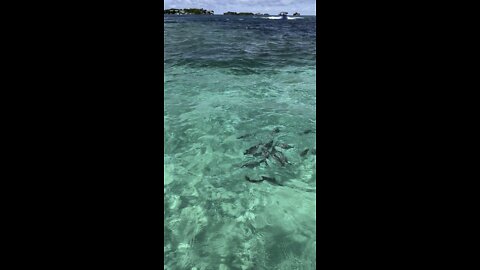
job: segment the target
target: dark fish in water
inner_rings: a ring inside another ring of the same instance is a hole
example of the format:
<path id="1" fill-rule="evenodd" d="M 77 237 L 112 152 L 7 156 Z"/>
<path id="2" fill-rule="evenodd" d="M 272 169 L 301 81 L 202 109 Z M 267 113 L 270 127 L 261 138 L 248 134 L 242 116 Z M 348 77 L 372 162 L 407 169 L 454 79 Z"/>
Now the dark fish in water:
<path id="1" fill-rule="evenodd" d="M 316 155 L 316 149 L 314 149 L 316 148 L 312 149 L 312 151 L 311 151 L 313 155 Z"/>
<path id="2" fill-rule="evenodd" d="M 309 150 L 308 148 L 304 150 L 300 153 L 301 158 L 302 157 L 305 157 L 307 154 Z"/>
<path id="3" fill-rule="evenodd" d="M 261 144 L 256 144 L 258 145 L 255 145 L 251 147 L 244 152 L 244 155 L 250 154 L 254 154 L 257 150 Z"/>
<path id="4" fill-rule="evenodd" d="M 277 145 L 283 149 L 287 149 L 294 148 L 294 147 L 285 143 L 281 143 Z"/>
<path id="5" fill-rule="evenodd" d="M 262 152 L 264 157 L 266 158 L 270 158 L 269 157 L 271 153 L 270 151 L 269 153 L 267 149 L 266 151 Z"/>
<path id="6" fill-rule="evenodd" d="M 254 168 L 260 165 L 260 162 L 256 161 L 252 161 L 254 162 L 250 162 L 245 164 L 240 167 L 242 168 Z"/>
<path id="7" fill-rule="evenodd" d="M 281 130 L 277 127 L 271 132 L 275 133 L 279 133 L 280 131 Z"/>
<path id="8" fill-rule="evenodd" d="M 267 150 L 269 149 L 262 148 L 261 151 L 255 153 L 252 155 L 256 157 L 259 156 L 263 156 L 264 158 L 268 158 L 270 154 L 271 153 Z"/>
<path id="9" fill-rule="evenodd" d="M 255 134 L 247 134 L 243 135 L 237 138 L 238 139 L 242 139 L 250 137 L 254 135 Z"/>
<path id="10" fill-rule="evenodd" d="M 245 176 L 245 179 L 250 182 L 255 183 L 259 183 L 264 181 L 264 179 L 260 180 L 256 180 L 252 179 L 247 176 Z"/>
<path id="11" fill-rule="evenodd" d="M 301 133 L 304 134 L 315 133 L 315 131 L 310 129 L 306 130 Z"/>
<path id="12" fill-rule="evenodd" d="M 272 147 L 270 153 L 272 156 L 275 152 L 279 152 L 278 151 L 275 147 L 276 145 Z"/>
<path id="13" fill-rule="evenodd" d="M 264 180 L 271 182 L 276 182 L 275 178 L 265 176 L 261 176 L 263 181 Z"/>
<path id="14" fill-rule="evenodd" d="M 272 140 L 266 144 L 265 145 L 266 148 L 269 149 L 271 148 L 273 144 L 273 140 Z"/>
<path id="15" fill-rule="evenodd" d="M 265 176 L 261 176 L 263 181 L 264 180 L 265 180 L 270 183 L 274 185 L 283 186 L 283 185 L 278 182 L 275 178 Z"/>
<path id="16" fill-rule="evenodd" d="M 273 154 L 273 158 L 277 161 L 283 166 L 286 166 L 284 165 L 288 164 L 288 162 L 287 158 L 283 155 L 283 153 L 279 151 L 275 151 Z"/>
<path id="17" fill-rule="evenodd" d="M 282 184 L 278 182 L 275 178 L 264 176 L 260 176 L 263 178 L 258 180 L 254 179 L 249 178 L 251 177 L 245 176 L 245 179 L 249 182 L 255 183 L 259 183 L 265 181 L 266 181 L 274 185 L 283 186 Z"/>

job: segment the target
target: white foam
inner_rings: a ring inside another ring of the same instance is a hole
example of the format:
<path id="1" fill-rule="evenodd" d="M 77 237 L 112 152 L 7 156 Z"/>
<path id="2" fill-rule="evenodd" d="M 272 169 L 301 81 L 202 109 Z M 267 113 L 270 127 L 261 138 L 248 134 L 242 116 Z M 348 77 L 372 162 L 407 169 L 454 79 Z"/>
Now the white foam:
<path id="1" fill-rule="evenodd" d="M 271 17 L 262 17 L 265 19 L 282 19 L 282 17 L 278 16 L 279 17 L 273 16 L 269 16 Z"/>
<path id="2" fill-rule="evenodd" d="M 282 19 L 282 17 L 280 16 L 271 16 L 267 17 L 261 17 L 264 19 Z M 287 17 L 288 20 L 303 19 L 305 18 L 303 17 Z"/>

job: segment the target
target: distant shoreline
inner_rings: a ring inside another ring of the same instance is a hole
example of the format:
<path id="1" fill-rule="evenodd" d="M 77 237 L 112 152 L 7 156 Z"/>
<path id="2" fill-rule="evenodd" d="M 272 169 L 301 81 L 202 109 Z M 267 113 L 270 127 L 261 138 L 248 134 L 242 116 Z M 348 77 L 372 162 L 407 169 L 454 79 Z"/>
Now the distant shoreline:
<path id="1" fill-rule="evenodd" d="M 241 16 L 249 17 L 268 16 L 279 16 L 277 15 L 262 15 L 264 14 L 258 15 L 234 15 L 216 14 L 208 15 L 209 16 L 236 16 L 234 17 Z M 164 14 L 165 17 L 165 15 L 170 16 L 205 16 L 207 15 L 197 14 Z M 303 15 L 303 14 L 298 17 L 316 17 L 316 15 L 309 15 L 307 14 Z M 294 17 L 291 15 L 289 15 L 289 17 Z"/>
<path id="2" fill-rule="evenodd" d="M 229 11 L 225 12 L 222 14 L 217 14 L 212 10 L 208 10 L 201 8 L 202 9 L 196 8 L 192 8 L 182 9 L 170 8 L 172 9 L 168 9 L 164 10 L 164 15 L 215 15 L 238 16 L 275 16 L 279 14 L 260 13 L 258 12 L 255 13 L 251 12 L 235 12 Z M 292 16 L 317 16 L 315 15 L 302 15 L 298 12 L 294 12 Z"/>
<path id="3" fill-rule="evenodd" d="M 195 8 L 181 9 L 177 9 L 171 8 L 173 9 L 168 9 L 164 10 L 164 16 L 165 14 L 170 15 L 214 15 L 214 11 L 212 10 L 201 9 Z"/>

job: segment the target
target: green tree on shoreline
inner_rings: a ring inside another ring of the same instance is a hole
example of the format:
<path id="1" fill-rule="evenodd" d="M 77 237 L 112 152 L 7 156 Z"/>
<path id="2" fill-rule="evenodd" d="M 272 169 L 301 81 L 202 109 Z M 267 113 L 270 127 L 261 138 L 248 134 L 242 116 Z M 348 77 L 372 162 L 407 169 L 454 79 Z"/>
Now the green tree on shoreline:
<path id="1" fill-rule="evenodd" d="M 170 9 L 164 10 L 164 14 L 186 15 L 213 15 L 215 11 L 211 10 L 199 9 L 195 8 L 183 9 L 172 9 L 174 8 Z"/>

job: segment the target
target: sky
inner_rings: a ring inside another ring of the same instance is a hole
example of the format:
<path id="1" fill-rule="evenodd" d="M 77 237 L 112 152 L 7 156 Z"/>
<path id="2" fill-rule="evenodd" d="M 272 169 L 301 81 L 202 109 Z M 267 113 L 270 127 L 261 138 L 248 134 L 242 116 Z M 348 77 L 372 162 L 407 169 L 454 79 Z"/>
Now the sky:
<path id="1" fill-rule="evenodd" d="M 222 14 L 228 11 L 240 12 L 267 13 L 271 15 L 277 15 L 281 12 L 286 10 L 291 16 L 294 12 L 298 12 L 302 15 L 316 15 L 316 0 L 164 0 L 164 9 L 175 8 L 181 9 L 184 8 L 202 8 L 210 10 L 214 10 L 215 14 Z"/>

